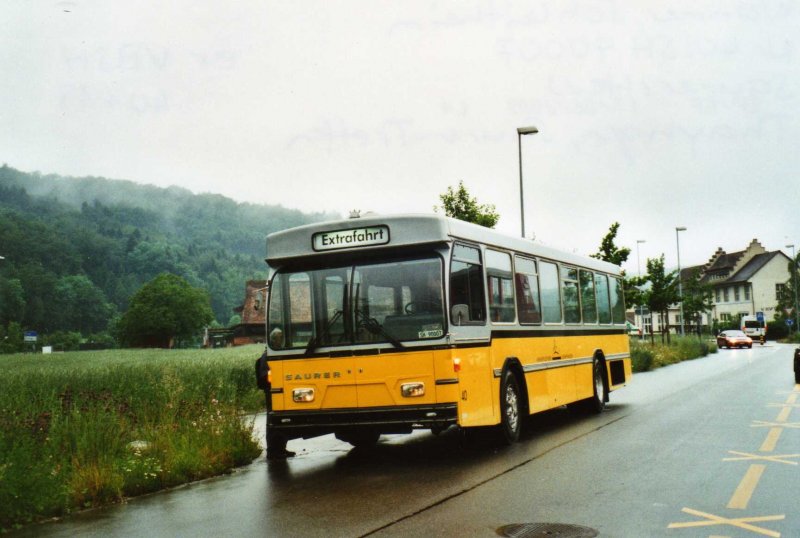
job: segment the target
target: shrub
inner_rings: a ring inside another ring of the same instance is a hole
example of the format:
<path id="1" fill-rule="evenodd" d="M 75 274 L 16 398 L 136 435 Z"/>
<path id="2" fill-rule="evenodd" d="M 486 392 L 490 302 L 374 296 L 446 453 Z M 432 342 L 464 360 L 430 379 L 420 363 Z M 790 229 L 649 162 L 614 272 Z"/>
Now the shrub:
<path id="1" fill-rule="evenodd" d="M 671 344 L 664 344 L 658 343 L 652 344 L 636 340 L 631 340 L 631 357 L 633 372 L 642 372 L 668 365 L 705 356 L 717 351 L 715 346 L 710 346 L 707 341 L 698 339 L 693 336 L 682 337 L 676 336 L 671 339 Z"/>
<path id="2" fill-rule="evenodd" d="M 633 372 L 640 372 L 649 371 L 652 367 L 654 355 L 652 351 L 643 345 L 639 344 L 640 345 L 634 345 L 631 349 L 631 359 Z"/>

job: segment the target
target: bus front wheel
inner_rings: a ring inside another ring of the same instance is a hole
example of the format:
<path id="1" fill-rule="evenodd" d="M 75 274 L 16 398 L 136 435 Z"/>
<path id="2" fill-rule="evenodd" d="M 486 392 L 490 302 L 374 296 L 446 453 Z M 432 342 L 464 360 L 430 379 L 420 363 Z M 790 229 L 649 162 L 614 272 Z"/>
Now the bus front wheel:
<path id="1" fill-rule="evenodd" d="M 521 406 L 520 404 L 521 400 L 518 380 L 512 371 L 506 370 L 503 375 L 500 392 L 501 423 L 499 427 L 500 431 L 500 439 L 503 444 L 509 445 L 515 442 L 519 439 L 521 431 L 521 424 L 522 418 L 520 412 Z"/>

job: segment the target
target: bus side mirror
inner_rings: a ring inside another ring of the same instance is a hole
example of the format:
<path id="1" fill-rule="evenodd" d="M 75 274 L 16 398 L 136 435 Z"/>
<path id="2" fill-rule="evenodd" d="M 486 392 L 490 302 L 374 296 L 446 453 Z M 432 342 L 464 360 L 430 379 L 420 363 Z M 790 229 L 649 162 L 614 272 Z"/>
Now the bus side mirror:
<path id="1" fill-rule="evenodd" d="M 464 321 L 469 320 L 469 309 L 468 305 L 464 304 L 457 304 L 452 306 L 451 311 L 451 316 L 452 324 L 458 326 L 463 325 Z"/>

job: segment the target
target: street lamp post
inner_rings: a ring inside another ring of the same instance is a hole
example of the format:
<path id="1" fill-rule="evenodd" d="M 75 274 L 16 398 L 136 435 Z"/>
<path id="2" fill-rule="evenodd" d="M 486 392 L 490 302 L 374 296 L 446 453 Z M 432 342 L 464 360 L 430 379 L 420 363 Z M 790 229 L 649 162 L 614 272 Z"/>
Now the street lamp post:
<path id="1" fill-rule="evenodd" d="M 525 238 L 524 201 L 523 190 L 522 160 L 521 151 L 521 137 L 525 135 L 535 134 L 539 132 L 537 128 L 533 126 L 523 127 L 517 128 L 518 136 L 519 165 L 520 183 L 520 195 L 521 217 L 521 234 L 522 238 Z"/>
<path id="2" fill-rule="evenodd" d="M 794 297 L 795 328 L 796 332 L 800 327 L 798 327 L 798 320 L 800 317 L 798 314 L 798 292 L 796 279 L 797 267 L 795 248 L 794 244 L 786 245 L 786 248 L 792 248 L 792 260 L 793 268 L 792 275 L 793 279 Z"/>
<path id="3" fill-rule="evenodd" d="M 680 300 L 680 320 L 681 336 L 685 335 L 684 334 L 684 317 L 682 295 L 682 281 L 681 274 L 680 257 L 679 236 L 679 232 L 686 231 L 687 227 L 676 227 L 676 241 L 677 249 L 678 271 L 679 296 Z"/>
<path id="4" fill-rule="evenodd" d="M 641 332 L 641 336 L 643 339 L 644 333 L 643 307 L 641 304 L 641 295 L 639 301 L 639 321 L 640 325 L 639 326 Z M 645 243 L 647 240 L 636 240 L 637 246 L 637 269 L 638 277 L 641 278 L 640 256 L 639 247 L 641 243 Z"/>

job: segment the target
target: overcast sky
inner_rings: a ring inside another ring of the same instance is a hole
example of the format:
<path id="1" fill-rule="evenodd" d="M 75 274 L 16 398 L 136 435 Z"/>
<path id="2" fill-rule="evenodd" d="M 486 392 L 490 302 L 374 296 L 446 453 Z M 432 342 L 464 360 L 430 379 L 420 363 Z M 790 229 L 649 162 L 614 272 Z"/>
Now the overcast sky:
<path id="1" fill-rule="evenodd" d="M 636 240 L 641 238 L 641 263 L 664 252 L 668 267 L 677 265 L 675 226 L 688 227 L 680 236 L 681 265 L 704 264 L 719 245 L 728 251 L 742 250 L 755 237 L 770 251 L 800 240 L 800 2 L 788 1 L 601 2 L 341 1 L 58 1 L 4 0 L 0 5 L 0 161 L 20 170 L 78 176 L 92 175 L 222 194 L 240 201 L 275 204 L 307 211 L 430 212 L 440 193 L 461 179 L 479 201 L 494 204 L 501 215 L 498 230 L 520 234 L 517 127 L 535 125 L 541 133 L 522 138 L 527 237 L 580 254 L 593 253 L 612 222 L 621 222 L 619 243 L 633 250 L 627 269 L 636 272 Z"/>

